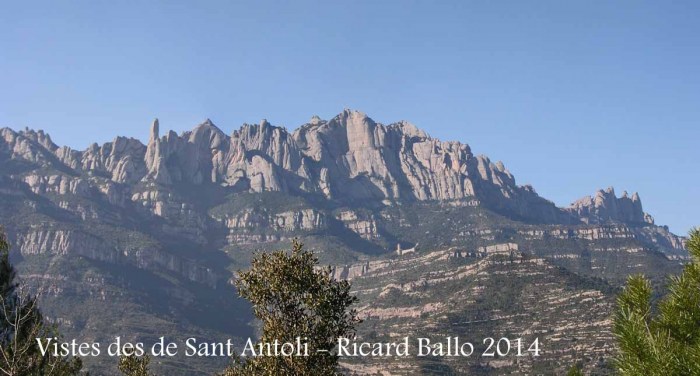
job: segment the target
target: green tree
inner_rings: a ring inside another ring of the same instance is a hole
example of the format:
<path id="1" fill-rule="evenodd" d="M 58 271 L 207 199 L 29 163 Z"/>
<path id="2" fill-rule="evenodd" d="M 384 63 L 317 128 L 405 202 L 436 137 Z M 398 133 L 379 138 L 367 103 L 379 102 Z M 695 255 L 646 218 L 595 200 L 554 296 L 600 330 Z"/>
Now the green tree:
<path id="1" fill-rule="evenodd" d="M 9 259 L 9 246 L 5 235 L 0 230 L 0 375 L 15 376 L 38 375 L 74 375 L 79 373 L 82 366 L 80 359 L 76 358 L 69 359 L 55 356 L 48 353 L 42 357 L 36 338 L 59 337 L 56 328 L 45 323 L 37 304 L 37 298 L 23 292 L 20 284 L 15 281 L 16 273 Z"/>
<path id="2" fill-rule="evenodd" d="M 356 310 L 350 308 L 358 299 L 350 293 L 350 282 L 334 280 L 328 268 L 318 268 L 318 260 L 312 253 L 305 250 L 300 242 L 294 239 L 291 252 L 281 251 L 257 254 L 249 271 L 240 272 L 236 282 L 239 295 L 252 303 L 254 314 L 262 324 L 261 344 L 294 342 L 298 336 L 308 347 L 308 356 L 266 356 L 248 357 L 244 360 L 234 358 L 234 364 L 225 371 L 224 375 L 338 375 L 338 356 L 332 352 L 340 337 L 348 338 L 355 335 L 355 325 L 360 322 Z"/>
<path id="3" fill-rule="evenodd" d="M 131 355 L 133 356 L 121 356 L 119 360 L 118 367 L 119 371 L 125 376 L 152 376 L 149 370 L 150 357 L 146 355 L 139 357 Z"/>
<path id="4" fill-rule="evenodd" d="M 9 260 L 9 247 L 4 234 L 0 231 L 0 299 L 2 299 L 2 306 L 9 308 L 15 303 L 16 291 L 18 285 L 15 281 L 16 273 Z M 11 340 L 13 331 L 7 320 L 0 320 L 0 346 L 5 347 Z"/>
<path id="5" fill-rule="evenodd" d="M 685 266 L 683 272 L 678 276 L 671 277 L 668 287 L 668 292 L 661 300 L 656 310 L 652 305 L 652 287 L 650 282 L 642 276 L 630 276 L 625 288 L 618 298 L 617 308 L 614 319 L 613 331 L 617 339 L 619 351 L 613 362 L 621 375 L 662 375 L 666 376 L 685 375 L 700 375 L 700 229 L 693 229 L 687 244 L 692 261 Z"/>
<path id="6" fill-rule="evenodd" d="M 584 374 L 582 370 L 582 366 L 581 365 L 577 363 L 568 370 L 567 375 L 568 376 L 584 376 Z"/>

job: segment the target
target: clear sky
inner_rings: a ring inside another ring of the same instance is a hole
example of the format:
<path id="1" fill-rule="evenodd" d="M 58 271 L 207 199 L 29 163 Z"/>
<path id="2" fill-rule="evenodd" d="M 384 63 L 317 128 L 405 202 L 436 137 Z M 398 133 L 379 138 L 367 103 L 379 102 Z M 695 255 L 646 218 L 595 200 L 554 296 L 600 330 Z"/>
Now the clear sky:
<path id="1" fill-rule="evenodd" d="M 228 134 L 245 122 L 258 122 L 261 118 L 294 129 L 315 114 L 328 119 L 346 108 L 359 109 L 383 124 L 406 119 L 438 138 L 467 142 L 474 152 L 505 162 L 520 184 L 531 183 L 540 194 L 561 206 L 612 184 L 620 195 L 623 190 L 639 192 L 646 210 L 681 235 L 700 222 L 700 177 L 697 165 L 700 155 L 700 2 L 696 1 L 323 1 L 245 2 L 223 1 L 85 1 L 7 1 L 0 11 L 0 125 L 17 129 L 27 126 L 48 131 L 56 143 L 82 149 L 92 142 L 105 142 L 120 134 L 147 140 L 149 122 L 158 116 L 162 129 L 187 130 L 209 117 Z"/>

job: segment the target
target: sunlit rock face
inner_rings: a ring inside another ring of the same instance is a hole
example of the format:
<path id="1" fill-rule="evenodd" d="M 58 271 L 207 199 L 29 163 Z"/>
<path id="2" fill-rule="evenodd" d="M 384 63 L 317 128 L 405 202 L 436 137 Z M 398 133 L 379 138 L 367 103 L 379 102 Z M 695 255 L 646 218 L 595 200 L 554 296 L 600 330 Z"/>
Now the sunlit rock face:
<path id="1" fill-rule="evenodd" d="M 580 199 L 571 204 L 566 210 L 574 214 L 586 223 L 604 223 L 610 221 L 615 221 L 627 223 L 637 223 L 641 224 L 646 223 L 653 224 L 653 218 L 648 214 L 643 211 L 641 201 L 637 192 L 630 197 L 626 191 L 618 198 L 615 193 L 613 188 L 610 187 L 605 190 L 598 190 L 594 196 L 587 196 Z"/>

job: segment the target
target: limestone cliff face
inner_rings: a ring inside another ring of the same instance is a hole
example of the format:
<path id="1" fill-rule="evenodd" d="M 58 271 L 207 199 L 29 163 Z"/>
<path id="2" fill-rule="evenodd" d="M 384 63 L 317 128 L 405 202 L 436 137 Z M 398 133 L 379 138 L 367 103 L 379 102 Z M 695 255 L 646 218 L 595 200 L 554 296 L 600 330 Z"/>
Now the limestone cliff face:
<path id="1" fill-rule="evenodd" d="M 58 254 L 79 253 L 87 249 L 99 249 L 99 240 L 77 231 L 55 229 L 33 228 L 33 229 L 18 236 L 15 243 L 17 244 L 20 252 L 24 255 L 30 255 L 50 253 Z M 102 250 L 93 258 L 104 260 L 112 261 L 113 255 Z"/>
<path id="2" fill-rule="evenodd" d="M 304 209 L 296 211 L 287 211 L 279 213 L 269 213 L 264 210 L 253 210 L 247 209 L 238 213 L 234 213 L 217 219 L 223 223 L 226 228 L 240 230 L 253 230 L 263 228 L 270 228 L 276 231 L 308 231 L 326 228 L 326 220 L 324 214 L 316 210 L 310 209 Z"/>
<path id="3" fill-rule="evenodd" d="M 336 215 L 337 219 L 342 222 L 344 226 L 366 240 L 375 240 L 381 237 L 378 231 L 378 222 L 374 215 L 361 213 L 351 210 L 343 210 Z"/>
<path id="4" fill-rule="evenodd" d="M 15 234 L 12 230 L 9 234 L 20 253 L 24 256 L 30 256 L 43 254 L 62 255 L 77 255 L 104 262 L 133 264 L 140 268 L 157 272 L 167 270 L 175 273 L 194 281 L 214 286 L 218 277 L 213 271 L 188 260 L 169 253 L 157 248 L 139 249 L 126 249 L 120 250 L 106 245 L 98 238 L 79 230 L 56 229 L 38 225 L 34 225 L 30 229 Z"/>

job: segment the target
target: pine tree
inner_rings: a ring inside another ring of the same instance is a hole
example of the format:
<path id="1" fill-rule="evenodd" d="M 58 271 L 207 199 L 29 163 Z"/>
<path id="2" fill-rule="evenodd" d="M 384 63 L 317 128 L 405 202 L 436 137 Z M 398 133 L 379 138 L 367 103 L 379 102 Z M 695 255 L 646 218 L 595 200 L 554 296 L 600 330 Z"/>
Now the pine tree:
<path id="1" fill-rule="evenodd" d="M 576 364 L 570 368 L 567 373 L 567 376 L 584 376 L 584 374 L 582 370 L 582 366 L 578 364 Z"/>
<path id="2" fill-rule="evenodd" d="M 251 375 L 338 375 L 338 356 L 332 353 L 339 337 L 349 337 L 354 335 L 354 327 L 359 321 L 356 310 L 350 308 L 358 299 L 350 293 L 350 284 L 346 281 L 337 281 L 330 275 L 330 268 L 318 269 L 318 259 L 310 252 L 304 250 L 301 243 L 294 239 L 291 253 L 281 251 L 260 254 L 255 257 L 250 270 L 239 273 L 236 283 L 239 295 L 252 303 L 254 314 L 262 324 L 262 334 L 261 343 L 292 342 L 299 336 L 308 346 L 308 356 L 266 356 L 250 357 L 245 360 L 235 359 L 233 365 L 223 373 L 228 376 Z"/>
<path id="3" fill-rule="evenodd" d="M 49 375 L 61 376 L 78 374 L 83 366 L 79 358 L 66 359 L 48 354 L 42 357 L 36 338 L 57 337 L 58 335 L 55 328 L 44 323 L 43 317 L 38 307 L 36 297 L 23 293 L 20 284 L 15 281 L 16 273 L 9 259 L 9 246 L 4 233 L 0 232 L 0 375 L 12 376 Z"/>
<path id="4" fill-rule="evenodd" d="M 18 284 L 15 281 L 16 273 L 9 260 L 9 246 L 4 234 L 0 231 L 0 299 L 2 299 L 2 306 L 12 309 L 14 303 L 15 292 Z M 0 346 L 5 347 L 11 337 L 12 332 L 11 327 L 6 320 L 0 320 Z"/>
<path id="5" fill-rule="evenodd" d="M 153 376 L 149 370 L 150 357 L 146 355 L 139 357 L 133 355 L 131 356 L 121 356 L 119 360 L 118 367 L 119 371 L 125 376 Z"/>
<path id="6" fill-rule="evenodd" d="M 685 266 L 683 272 L 678 276 L 671 277 L 668 287 L 668 292 L 661 300 L 656 310 L 652 305 L 652 287 L 650 281 L 641 276 L 630 276 L 625 288 L 618 298 L 617 308 L 614 319 L 613 331 L 617 339 L 619 352 L 614 361 L 615 366 L 621 375 L 657 375 L 662 376 L 700 375 L 700 229 L 691 231 L 687 245 L 692 261 Z"/>

